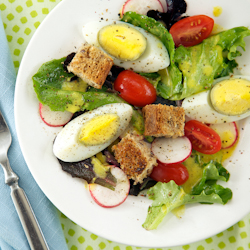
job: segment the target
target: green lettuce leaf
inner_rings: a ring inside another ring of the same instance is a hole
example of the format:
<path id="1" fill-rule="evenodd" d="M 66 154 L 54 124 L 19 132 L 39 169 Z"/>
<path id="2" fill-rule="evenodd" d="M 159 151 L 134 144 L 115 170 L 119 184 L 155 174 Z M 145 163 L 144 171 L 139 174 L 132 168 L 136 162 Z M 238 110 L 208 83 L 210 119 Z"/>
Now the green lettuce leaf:
<path id="1" fill-rule="evenodd" d="M 224 205 L 225 204 L 232 198 L 232 192 L 229 188 L 225 188 L 220 185 L 216 184 L 217 180 L 225 181 L 229 181 L 228 180 L 230 176 L 229 172 L 219 163 L 212 161 L 208 163 L 203 165 L 203 173 L 202 178 L 198 184 L 194 187 L 193 188 L 191 194 L 196 195 L 197 195 L 203 192 L 208 195 L 212 193 L 218 194 L 221 198 Z"/>
<path id="2" fill-rule="evenodd" d="M 243 38 L 250 35 L 250 30 L 245 27 L 237 27 L 220 33 L 203 40 L 203 42 L 195 46 L 184 48 L 186 47 L 181 46 L 176 49 L 171 35 L 165 27 L 159 22 L 152 18 L 132 12 L 126 12 L 121 20 L 127 22 L 144 29 L 159 38 L 167 49 L 170 57 L 170 65 L 166 71 L 167 76 L 160 81 L 157 86 L 157 91 L 159 95 L 166 99 L 176 100 L 180 100 L 191 95 L 202 91 L 211 88 L 214 79 L 220 77 L 229 75 L 237 65 L 236 61 L 234 59 L 242 54 L 236 48 L 241 47 L 245 51 L 245 44 Z"/>
<path id="3" fill-rule="evenodd" d="M 227 57 L 230 61 L 234 59 L 238 56 L 242 55 L 240 51 L 237 50 L 238 47 L 241 47 L 245 52 L 245 42 L 243 39 L 246 37 L 250 35 L 250 31 L 248 28 L 244 27 L 235 27 L 237 28 L 230 29 L 219 33 L 220 39 L 217 45 L 221 46 L 222 47 L 224 51 L 228 51 Z"/>
<path id="4" fill-rule="evenodd" d="M 168 68 L 170 75 L 171 88 L 168 88 L 167 91 L 163 92 L 160 91 L 159 93 L 162 97 L 166 99 L 173 95 L 178 94 L 182 89 L 182 74 L 181 72 L 175 63 L 175 45 L 173 39 L 171 35 L 165 27 L 159 22 L 152 18 L 142 15 L 129 11 L 131 12 L 126 12 L 123 16 L 121 20 L 142 28 L 152 34 L 159 38 L 164 45 L 168 51 L 170 59 L 170 65 Z"/>
<path id="5" fill-rule="evenodd" d="M 37 91 L 41 88 L 47 87 L 48 88 L 62 89 L 62 85 L 66 80 L 70 80 L 74 75 L 74 74 L 66 72 L 63 67 L 63 62 L 64 62 L 66 58 L 64 56 L 64 58 L 52 60 L 43 64 L 39 69 L 37 73 L 32 77 L 34 85 L 35 90 Z"/>
<path id="6" fill-rule="evenodd" d="M 49 106 L 51 110 L 56 111 L 63 111 L 67 110 L 73 112 L 79 111 L 84 103 L 84 99 L 81 93 L 86 91 L 87 84 L 79 79 L 73 80 L 74 74 L 65 71 L 63 65 L 65 58 L 55 59 L 45 63 L 41 66 L 36 74 L 32 78 L 33 82 L 33 86 L 36 93 L 39 101 L 44 105 Z"/>
<path id="7" fill-rule="evenodd" d="M 64 58 L 52 60 L 43 64 L 39 69 L 37 73 L 32 77 L 33 81 L 33 86 L 36 93 L 39 101 L 44 105 L 49 106 L 52 111 L 63 111 L 67 110 L 73 113 L 78 111 L 91 110 L 107 104 L 118 103 L 127 103 L 115 93 L 111 93 L 105 92 L 105 89 L 98 90 L 94 88 L 90 88 L 86 92 L 86 83 L 78 79 L 73 81 L 71 81 L 75 75 L 64 70 L 63 64 L 65 57 Z M 133 109 L 133 113 L 131 121 L 133 125 L 140 134 L 143 134 L 144 130 L 144 122 L 142 114 L 137 110 Z M 147 76 L 153 78 L 160 75 L 156 74 L 149 75 Z M 147 137 L 147 141 L 152 141 L 152 137 Z"/>
<path id="8" fill-rule="evenodd" d="M 183 205 L 194 203 L 199 203 L 214 204 L 212 203 L 226 204 L 232 197 L 232 192 L 229 188 L 225 188 L 215 182 L 219 181 L 228 181 L 230 175 L 228 171 L 219 163 L 214 161 L 209 161 L 211 162 L 202 165 L 203 171 L 202 177 L 198 184 L 193 188 L 191 194 L 187 194 L 182 187 L 177 185 L 173 180 L 167 183 L 163 183 L 159 182 L 154 186 L 148 190 L 147 194 L 149 199 L 153 199 L 152 205 L 149 207 L 147 217 L 143 225 L 144 228 L 148 230 L 156 229 L 166 215 L 174 209 Z"/>
<path id="9" fill-rule="evenodd" d="M 39 101 L 44 105 L 45 105 L 49 106 L 52 111 L 63 111 L 67 110 L 73 113 L 79 111 L 82 107 L 84 103 L 84 93 L 79 92 L 75 91 L 63 90 L 54 88 L 40 87 L 38 92 L 36 88 L 36 90 L 37 96 Z"/>
<path id="10" fill-rule="evenodd" d="M 236 48 L 240 46 L 244 51 L 245 47 L 245 43 L 243 38 L 250 35 L 250 30 L 245 27 L 237 27 L 220 33 L 203 40 L 203 42 L 195 46 L 186 48 L 181 46 L 176 49 L 175 57 L 174 59 L 183 75 L 183 88 L 181 92 L 182 93 L 174 94 L 170 99 L 175 100 L 179 100 L 194 94 L 210 88 L 212 85 L 215 78 L 228 75 L 228 74 L 233 72 L 233 69 L 238 65 L 234 59 L 242 54 Z"/>
<path id="11" fill-rule="evenodd" d="M 163 183 L 159 182 L 154 186 L 148 190 L 148 197 L 153 200 L 152 205 L 149 207 L 147 216 L 145 221 L 142 226 L 148 230 L 152 230 L 157 228 L 162 221 L 165 216 L 174 209 L 181 206 L 181 205 L 185 205 L 195 203 L 216 203 L 223 204 L 221 197 L 217 194 L 213 193 L 207 194 L 203 191 L 198 195 L 193 195 L 185 193 L 182 187 L 178 186 L 173 180 L 167 183 Z"/>
<path id="12" fill-rule="evenodd" d="M 156 73 L 158 72 L 150 73 L 146 73 L 138 72 L 138 74 L 139 74 L 148 80 L 155 88 L 157 90 L 158 83 L 161 81 L 161 77 L 160 74 Z"/>

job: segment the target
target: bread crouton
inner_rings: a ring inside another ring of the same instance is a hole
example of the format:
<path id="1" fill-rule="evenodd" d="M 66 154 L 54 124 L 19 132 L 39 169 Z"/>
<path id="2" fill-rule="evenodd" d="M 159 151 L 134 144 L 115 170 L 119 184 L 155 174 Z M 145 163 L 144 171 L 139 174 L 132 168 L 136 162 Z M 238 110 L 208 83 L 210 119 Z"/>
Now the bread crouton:
<path id="1" fill-rule="evenodd" d="M 153 169 L 153 167 L 157 165 L 157 161 L 156 158 L 151 151 L 151 147 L 150 144 L 144 141 L 142 136 L 135 135 L 131 134 L 127 134 L 120 142 L 112 147 L 116 159 L 120 164 L 121 169 L 125 172 L 129 179 L 135 180 L 134 185 L 138 183 L 142 183 L 144 178 L 150 175 Z"/>
<path id="2" fill-rule="evenodd" d="M 184 136 L 185 114 L 185 110 L 181 107 L 177 107 L 159 104 L 150 104 L 152 105 L 147 105 L 142 109 L 144 118 L 145 126 L 145 130 L 144 135 L 147 136 L 161 137 L 174 138 Z"/>
<path id="3" fill-rule="evenodd" d="M 73 73 L 89 84 L 91 86 L 98 89 L 101 89 L 111 68 L 113 65 L 113 59 L 101 50 L 91 45 L 87 44 L 80 47 L 74 57 L 70 63 L 67 68 L 69 72 Z"/>

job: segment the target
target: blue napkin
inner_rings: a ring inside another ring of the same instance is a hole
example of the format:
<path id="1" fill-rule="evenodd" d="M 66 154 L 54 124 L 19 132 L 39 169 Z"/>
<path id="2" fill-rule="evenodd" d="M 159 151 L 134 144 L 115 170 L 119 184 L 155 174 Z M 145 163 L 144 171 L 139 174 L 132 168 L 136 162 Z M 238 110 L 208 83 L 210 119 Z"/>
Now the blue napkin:
<path id="1" fill-rule="evenodd" d="M 2 21 L 0 16 L 0 109 L 7 122 L 12 134 L 12 144 L 9 150 L 8 155 L 11 167 L 19 177 L 19 185 L 24 189 L 36 216 L 50 249 L 51 250 L 67 250 L 67 247 L 56 208 L 52 204 L 44 195 L 33 178 L 25 162 L 20 149 L 15 129 L 14 114 L 14 95 L 16 75 L 8 46 Z M 5 184 L 4 173 L 0 166 L 0 250 L 23 250 L 30 249 L 10 195 L 10 187 Z"/>

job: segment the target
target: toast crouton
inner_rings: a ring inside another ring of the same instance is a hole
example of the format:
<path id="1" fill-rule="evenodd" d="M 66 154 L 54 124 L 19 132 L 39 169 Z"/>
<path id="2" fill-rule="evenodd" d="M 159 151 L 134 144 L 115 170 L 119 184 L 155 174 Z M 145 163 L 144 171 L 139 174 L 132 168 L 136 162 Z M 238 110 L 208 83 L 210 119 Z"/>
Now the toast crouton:
<path id="1" fill-rule="evenodd" d="M 174 138 L 184 136 L 185 114 L 185 110 L 181 107 L 177 107 L 159 104 L 150 104 L 152 105 L 147 105 L 142 109 L 145 123 L 145 130 L 144 135 L 147 136 L 161 137 Z"/>
<path id="2" fill-rule="evenodd" d="M 99 49 L 91 45 L 87 44 L 80 47 L 74 57 L 70 63 L 67 68 L 69 72 L 73 73 L 89 84 L 91 86 L 98 89 L 101 89 L 111 68 L 113 65 L 113 59 L 106 54 L 106 53 Z"/>
<path id="3" fill-rule="evenodd" d="M 145 178 L 151 174 L 153 167 L 157 165 L 157 161 L 151 150 L 150 144 L 144 141 L 142 136 L 135 135 L 131 134 L 127 134 L 120 142 L 112 147 L 116 159 L 120 164 L 121 169 L 125 172 L 129 179 L 133 179 L 135 181 L 134 184 L 135 185 L 138 183 L 142 183 L 144 178 Z"/>

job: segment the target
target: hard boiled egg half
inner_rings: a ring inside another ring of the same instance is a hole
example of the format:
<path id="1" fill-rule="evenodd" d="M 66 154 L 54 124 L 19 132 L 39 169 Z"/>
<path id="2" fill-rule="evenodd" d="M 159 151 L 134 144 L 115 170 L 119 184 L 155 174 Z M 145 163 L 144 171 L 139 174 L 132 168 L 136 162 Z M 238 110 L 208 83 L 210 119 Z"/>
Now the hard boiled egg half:
<path id="1" fill-rule="evenodd" d="M 127 23 L 126 22 L 109 20 L 107 21 L 103 20 L 101 21 L 95 21 L 87 23 L 83 28 L 83 35 L 87 43 L 98 47 L 110 55 L 113 59 L 115 65 L 127 69 L 131 69 L 138 72 L 156 72 L 169 66 L 170 61 L 167 49 L 159 39 L 153 35 L 147 32 L 143 29 Z"/>
<path id="2" fill-rule="evenodd" d="M 68 123 L 59 133 L 54 141 L 53 150 L 55 156 L 61 160 L 67 162 L 77 162 L 88 158 L 96 154 L 106 148 L 122 134 L 128 126 L 132 116 L 132 108 L 130 105 L 122 103 L 116 103 L 114 104 L 108 104 L 100 107 L 92 111 L 87 112 L 77 117 Z"/>
<path id="3" fill-rule="evenodd" d="M 213 124 L 231 122 L 239 120 L 245 118 L 250 115 L 250 76 L 237 75 L 233 75 L 228 77 L 219 78 L 215 80 L 212 89 L 196 94 L 184 99 L 181 106 L 185 109 L 185 113 L 190 119 L 194 119 L 206 123 Z"/>

